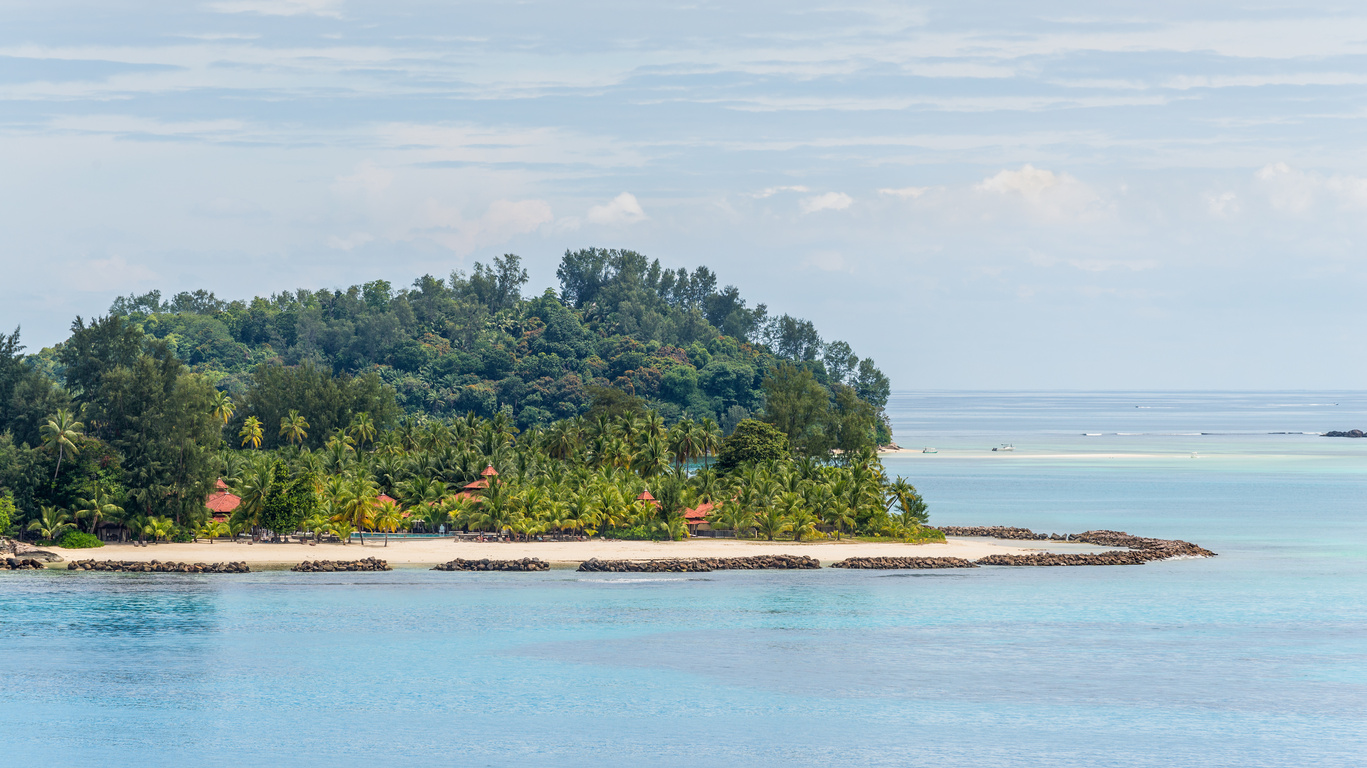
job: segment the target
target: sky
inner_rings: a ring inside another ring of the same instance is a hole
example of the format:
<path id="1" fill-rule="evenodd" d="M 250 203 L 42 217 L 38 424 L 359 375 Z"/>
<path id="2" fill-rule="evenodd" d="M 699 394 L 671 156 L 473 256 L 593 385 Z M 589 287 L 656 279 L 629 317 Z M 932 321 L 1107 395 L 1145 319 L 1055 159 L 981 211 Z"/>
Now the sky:
<path id="1" fill-rule="evenodd" d="M 752 302 L 812 320 L 827 340 L 845 340 L 891 375 L 894 389 L 1356 389 L 1367 379 L 1367 356 L 1359 354 L 1367 283 L 1367 7 L 1359 3 L 1043 2 L 844 3 L 776 2 L 436 2 L 332 0 L 0 0 L 0 331 L 19 326 L 30 352 L 63 339 L 74 316 L 102 315 L 118 294 L 206 288 L 227 299 L 385 279 L 399 285 L 517 252 L 531 271 L 530 293 L 556 285 L 554 270 L 564 250 L 593 246 L 636 249 L 671 266 L 707 265 Z"/>

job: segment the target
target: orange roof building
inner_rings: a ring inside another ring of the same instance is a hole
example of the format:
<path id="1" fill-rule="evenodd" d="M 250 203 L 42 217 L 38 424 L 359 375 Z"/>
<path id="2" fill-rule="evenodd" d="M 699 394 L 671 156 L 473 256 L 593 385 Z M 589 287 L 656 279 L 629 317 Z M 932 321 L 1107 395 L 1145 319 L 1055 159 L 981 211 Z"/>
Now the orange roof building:
<path id="1" fill-rule="evenodd" d="M 481 474 L 481 479 L 472 482 L 464 486 L 457 495 L 469 498 L 473 498 L 481 496 L 480 492 L 487 488 L 491 481 L 489 478 L 497 477 L 499 473 L 489 464 Z"/>
<path id="2" fill-rule="evenodd" d="M 691 531 L 704 530 L 710 530 L 710 526 L 706 518 L 710 514 L 717 508 L 712 502 L 704 502 L 693 508 L 684 510 L 683 515 L 686 524 Z"/>
<path id="3" fill-rule="evenodd" d="M 647 489 L 635 498 L 636 500 L 647 501 L 657 508 L 661 506 L 659 501 L 654 498 Z"/>
<path id="4" fill-rule="evenodd" d="M 217 522 L 226 521 L 234 510 L 241 504 L 241 498 L 229 492 L 227 484 L 220 478 L 215 482 L 215 490 L 207 496 L 204 503 L 211 513 L 213 519 Z"/>

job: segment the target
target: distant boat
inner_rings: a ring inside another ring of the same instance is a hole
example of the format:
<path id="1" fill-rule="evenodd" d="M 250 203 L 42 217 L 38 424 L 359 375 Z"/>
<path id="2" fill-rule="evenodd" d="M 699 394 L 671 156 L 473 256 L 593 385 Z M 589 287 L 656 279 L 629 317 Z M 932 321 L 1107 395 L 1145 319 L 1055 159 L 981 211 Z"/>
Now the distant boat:
<path id="1" fill-rule="evenodd" d="M 937 449 L 929 447 L 924 447 L 922 453 L 927 454 L 933 454 L 938 453 Z"/>
<path id="2" fill-rule="evenodd" d="M 994 447 L 991 451 L 1014 451 L 1014 446 L 1011 444 L 1004 444 L 999 448 Z"/>

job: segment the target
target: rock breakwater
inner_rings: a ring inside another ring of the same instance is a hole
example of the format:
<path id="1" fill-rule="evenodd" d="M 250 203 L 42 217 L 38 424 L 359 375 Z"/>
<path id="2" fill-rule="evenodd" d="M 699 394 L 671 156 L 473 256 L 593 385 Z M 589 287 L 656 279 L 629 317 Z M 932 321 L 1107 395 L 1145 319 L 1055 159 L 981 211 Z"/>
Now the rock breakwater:
<path id="1" fill-rule="evenodd" d="M 3 561 L 0 561 L 0 570 L 19 570 L 42 569 L 46 566 L 42 562 L 36 559 L 26 558 L 6 557 Z"/>
<path id="2" fill-rule="evenodd" d="M 393 569 L 385 561 L 372 557 L 353 561 L 339 561 L 323 560 L 305 561 L 291 568 L 291 571 L 316 573 L 325 572 L 352 572 L 375 571 L 388 571 Z"/>
<path id="3" fill-rule="evenodd" d="M 1036 553 L 1020 555 L 1004 554 L 988 555 L 973 562 L 979 565 L 1018 566 L 1068 566 L 1141 565 L 1156 558 L 1145 552 L 1137 551 L 1109 551 L 1098 553 Z"/>
<path id="4" fill-rule="evenodd" d="M 488 559 L 472 560 L 458 558 L 449 562 L 435 566 L 430 570 L 441 571 L 509 571 L 513 572 L 548 571 L 550 566 L 548 562 L 535 558 L 523 558 L 519 560 L 492 560 Z"/>
<path id="5" fill-rule="evenodd" d="M 973 562 L 966 559 L 953 557 L 852 557 L 832 564 L 831 568 L 862 569 L 930 569 L 973 568 L 977 567 Z"/>
<path id="6" fill-rule="evenodd" d="M 151 573 L 249 573 L 250 569 L 245 562 L 203 563 L 162 562 L 154 560 L 145 562 L 129 561 L 83 560 L 68 563 L 67 569 L 74 571 L 125 572 Z"/>
<path id="7" fill-rule="evenodd" d="M 600 560 L 594 558 L 580 564 L 578 572 L 659 573 L 668 572 L 707 572 L 723 570 L 802 569 L 820 569 L 820 560 L 811 557 L 790 555 L 764 555 L 749 557 L 725 558 L 691 558 L 636 561 L 630 560 Z"/>

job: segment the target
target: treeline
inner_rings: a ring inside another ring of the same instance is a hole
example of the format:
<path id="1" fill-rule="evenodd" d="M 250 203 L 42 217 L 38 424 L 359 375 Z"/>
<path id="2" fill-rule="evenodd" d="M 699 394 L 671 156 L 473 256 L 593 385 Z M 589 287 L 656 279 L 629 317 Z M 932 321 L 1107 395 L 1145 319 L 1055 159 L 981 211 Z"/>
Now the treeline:
<path id="1" fill-rule="evenodd" d="M 360 423 L 387 435 L 467 418 L 495 420 L 513 433 L 545 434 L 586 415 L 652 419 L 668 427 L 686 423 L 723 437 L 751 416 L 772 424 L 783 434 L 791 455 L 821 461 L 858 454 L 890 438 L 884 415 L 889 382 L 870 360 L 857 358 L 844 342 L 823 343 L 810 323 L 747 305 L 733 286 L 717 290 L 715 277 L 707 268 L 668 270 L 634 252 L 593 249 L 567 253 L 558 271 L 562 290 L 526 300 L 520 294 L 528 276 L 512 254 L 443 280 L 425 276 L 403 291 L 380 280 L 343 291 L 302 291 L 244 302 L 223 302 L 207 292 L 183 293 L 164 303 L 157 292 L 117 300 L 107 317 L 73 322 L 71 338 L 36 355 L 24 355 L 18 332 L 0 336 L 0 513 L 7 508 L 18 530 L 48 531 L 59 517 L 92 528 L 113 509 L 189 530 L 206 518 L 202 499 L 238 450 L 287 447 L 311 456 Z"/>
<path id="2" fill-rule="evenodd" d="M 313 365 L 337 375 L 375 372 L 393 389 L 404 412 L 433 416 L 509 414 L 520 429 L 584 413 L 595 387 L 613 387 L 640 397 L 669 421 L 710 418 L 729 431 L 740 420 L 764 410 L 763 378 L 778 362 L 789 361 L 806 368 L 828 391 L 844 385 L 881 413 L 890 384 L 872 360 L 860 359 L 844 341 L 824 342 L 812 323 L 786 315 L 770 316 L 765 305 L 750 306 L 734 286 L 722 287 L 708 268 L 668 269 L 633 251 L 588 249 L 566 253 L 557 271 L 561 289 L 523 299 L 527 274 L 514 254 L 441 278 L 426 275 L 404 290 L 380 280 L 342 290 L 302 290 L 244 301 L 223 302 L 207 291 L 183 293 L 163 302 L 159 292 L 117 299 L 110 313 L 128 317 L 169 347 L 185 364 L 237 398 L 247 391 L 260 364 Z M 41 362 L 58 379 L 61 375 L 59 355 L 44 351 Z M 890 439 L 884 424 L 879 437 Z"/>

